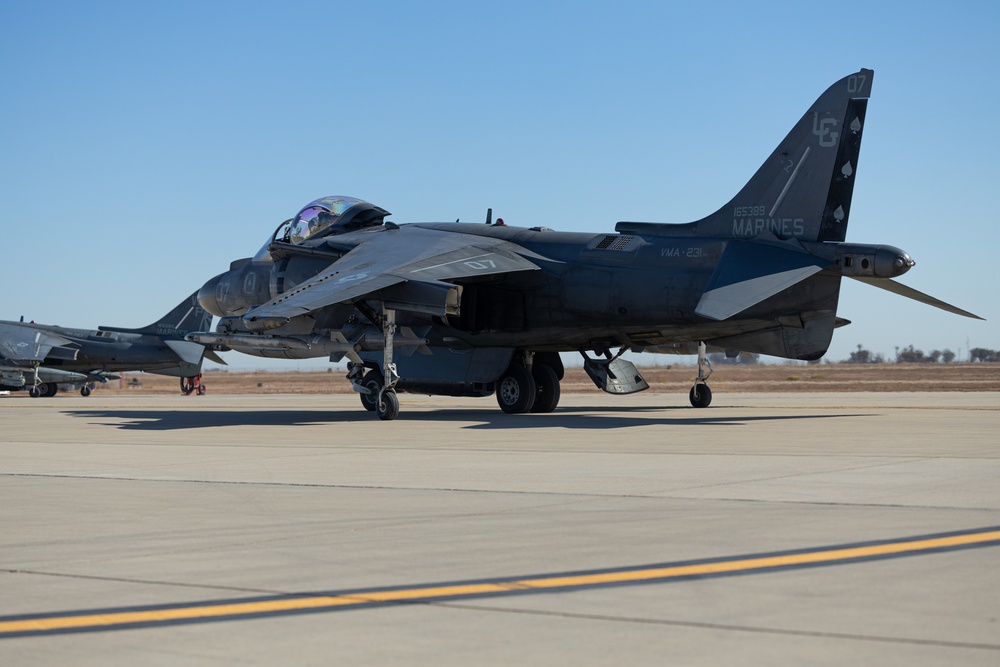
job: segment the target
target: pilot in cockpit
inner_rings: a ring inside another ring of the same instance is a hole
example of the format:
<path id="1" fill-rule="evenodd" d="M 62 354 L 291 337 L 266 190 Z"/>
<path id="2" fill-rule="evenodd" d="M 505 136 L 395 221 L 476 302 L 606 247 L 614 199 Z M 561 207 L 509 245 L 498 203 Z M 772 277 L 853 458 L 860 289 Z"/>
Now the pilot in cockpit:
<path id="1" fill-rule="evenodd" d="M 289 240 L 291 243 L 298 244 L 316 235 L 320 229 L 320 219 L 322 214 L 326 212 L 325 210 L 315 206 L 310 206 L 300 212 L 294 220 L 289 231 Z"/>
<path id="2" fill-rule="evenodd" d="M 341 233 L 364 227 L 381 225 L 385 216 L 390 215 L 387 211 L 371 204 L 351 197 L 335 196 L 319 199 L 309 204 L 296 215 L 285 234 L 284 241 L 294 244 L 300 244 L 308 239 L 315 238 L 333 233 Z"/>

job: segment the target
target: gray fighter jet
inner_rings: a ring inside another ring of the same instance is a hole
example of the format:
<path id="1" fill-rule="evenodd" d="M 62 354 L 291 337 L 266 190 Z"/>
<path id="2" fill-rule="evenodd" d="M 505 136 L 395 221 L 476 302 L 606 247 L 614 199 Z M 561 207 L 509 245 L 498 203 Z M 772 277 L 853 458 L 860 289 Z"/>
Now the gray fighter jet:
<path id="1" fill-rule="evenodd" d="M 914 261 L 898 247 L 845 242 L 873 71 L 864 69 L 835 82 L 809 109 L 739 193 L 715 213 L 689 224 L 618 222 L 615 233 L 570 233 L 543 226 L 521 228 L 491 223 L 431 223 L 393 224 L 384 209 L 351 197 L 329 197 L 313 202 L 280 226 L 254 257 L 233 262 L 229 270 L 205 283 L 198 297 L 204 309 L 222 318 L 215 332 L 194 333 L 187 339 L 267 357 L 348 357 L 348 375 L 364 406 L 386 420 L 398 416 L 398 392 L 483 396 L 495 393 L 500 407 L 507 413 L 548 412 L 556 408 L 563 369 L 559 352 L 579 352 L 594 383 L 608 393 L 625 394 L 649 387 L 634 366 L 620 356 L 628 350 L 698 355 L 698 374 L 689 393 L 691 404 L 702 408 L 710 403 L 708 351 L 755 353 L 800 360 L 817 360 L 827 351 L 834 329 L 849 323 L 836 315 L 841 278 L 849 277 L 969 318 L 976 316 L 891 280 L 913 267 Z"/>
<path id="2" fill-rule="evenodd" d="M 27 389 L 33 396 L 55 397 L 59 384 L 82 385 L 81 393 L 87 397 L 93 384 L 117 378 L 112 372 L 143 371 L 189 379 L 200 374 L 203 358 L 226 364 L 215 352 L 204 345 L 183 340 L 187 333 L 211 327 L 212 316 L 199 305 L 196 292 L 188 297 L 155 324 L 135 329 L 102 326 L 97 330 L 86 330 L 22 322 L 0 321 L 0 389 L 11 390 Z"/>

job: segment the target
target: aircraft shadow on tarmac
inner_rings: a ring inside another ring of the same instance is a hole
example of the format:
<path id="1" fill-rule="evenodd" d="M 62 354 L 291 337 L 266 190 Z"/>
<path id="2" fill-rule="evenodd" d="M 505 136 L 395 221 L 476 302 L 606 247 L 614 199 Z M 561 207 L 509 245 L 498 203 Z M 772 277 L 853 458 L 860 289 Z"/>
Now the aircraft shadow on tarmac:
<path id="1" fill-rule="evenodd" d="M 552 428 L 602 430 L 648 426 L 740 426 L 755 422 L 797 421 L 865 416 L 857 414 L 813 414 L 803 413 L 779 415 L 713 415 L 710 410 L 700 410 L 692 417 L 693 409 L 680 407 L 634 408 L 562 408 L 547 414 L 508 415 L 492 409 L 450 409 L 408 413 L 401 422 L 440 422 L 444 425 L 462 423 L 461 429 L 535 429 Z M 370 422 L 369 428 L 378 429 L 383 426 L 372 414 L 364 411 L 280 410 L 244 412 L 237 411 L 115 410 L 70 410 L 66 414 L 87 420 L 91 423 L 124 430 L 159 431 L 247 426 L 312 426 L 341 423 Z M 674 416 L 669 413 L 684 413 L 689 416 Z M 648 417 L 635 415 L 648 412 Z"/>

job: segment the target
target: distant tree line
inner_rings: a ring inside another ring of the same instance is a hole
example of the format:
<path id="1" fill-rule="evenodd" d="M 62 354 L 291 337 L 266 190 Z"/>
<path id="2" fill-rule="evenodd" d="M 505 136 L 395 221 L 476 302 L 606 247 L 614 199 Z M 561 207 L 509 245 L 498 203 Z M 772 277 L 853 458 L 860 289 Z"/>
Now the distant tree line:
<path id="1" fill-rule="evenodd" d="M 927 353 L 910 345 L 904 348 L 896 348 L 895 363 L 950 363 L 956 360 L 956 354 L 949 349 L 939 350 L 933 350 Z M 850 353 L 849 358 L 842 363 L 866 364 L 871 363 L 886 363 L 883 355 L 873 353 L 859 344 L 857 350 Z M 968 361 L 973 362 L 1000 362 L 1000 351 L 984 348 L 971 348 Z"/>
<path id="2" fill-rule="evenodd" d="M 983 348 L 972 348 L 970 351 L 970 361 L 991 362 L 996 362 L 1000 361 L 1000 351 Z"/>

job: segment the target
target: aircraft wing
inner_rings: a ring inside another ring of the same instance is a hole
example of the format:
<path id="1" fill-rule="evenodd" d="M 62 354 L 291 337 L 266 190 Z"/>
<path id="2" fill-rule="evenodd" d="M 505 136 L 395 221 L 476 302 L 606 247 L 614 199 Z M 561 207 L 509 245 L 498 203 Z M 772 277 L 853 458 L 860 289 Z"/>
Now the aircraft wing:
<path id="1" fill-rule="evenodd" d="M 42 329 L 19 323 L 0 323 L 0 355 L 12 362 L 40 362 L 48 356 L 64 359 L 75 359 L 77 352 L 71 340 Z"/>
<path id="2" fill-rule="evenodd" d="M 411 225 L 382 228 L 319 274 L 247 313 L 243 319 L 249 323 L 278 322 L 334 304 L 350 302 L 381 290 L 387 290 L 384 294 L 400 308 L 426 312 L 442 307 L 454 285 L 445 281 L 465 278 L 540 269 L 537 265 L 524 257 L 535 255 L 531 251 L 505 240 Z"/>

